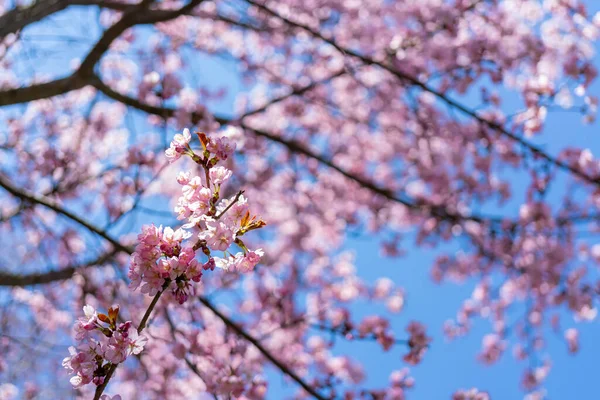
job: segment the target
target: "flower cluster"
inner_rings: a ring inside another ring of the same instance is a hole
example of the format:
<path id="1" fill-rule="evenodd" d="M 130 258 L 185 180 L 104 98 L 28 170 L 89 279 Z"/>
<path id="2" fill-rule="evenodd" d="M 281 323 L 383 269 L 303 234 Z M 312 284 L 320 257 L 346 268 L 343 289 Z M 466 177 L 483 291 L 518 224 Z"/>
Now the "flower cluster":
<path id="1" fill-rule="evenodd" d="M 232 155 L 237 145 L 228 138 L 229 137 L 224 136 L 216 138 L 210 138 L 203 134 L 199 134 L 206 139 L 202 143 L 205 151 L 205 157 L 209 154 L 215 155 L 213 159 L 217 162 L 220 160 L 225 160 Z M 168 149 L 165 152 L 166 157 L 171 163 L 179 159 L 183 155 L 189 155 L 194 157 L 194 153 L 190 146 L 192 136 L 188 128 L 184 129 L 182 134 L 176 134 Z"/>
<path id="2" fill-rule="evenodd" d="M 457 391 L 453 394 L 452 400 L 489 400 L 490 398 L 489 394 L 476 388 L 472 388 L 467 390 L 462 389 Z"/>
<path id="3" fill-rule="evenodd" d="M 199 282 L 202 275 L 202 270 L 211 268 L 210 262 L 201 265 L 195 258 L 195 249 L 183 246 L 181 242 L 192 234 L 181 229 L 174 230 L 169 227 L 164 228 L 151 225 L 142 227 L 142 232 L 138 237 L 139 242 L 132 257 L 129 273 L 130 283 L 130 288 L 135 289 L 141 286 L 141 292 L 153 296 L 174 281 L 173 293 L 180 304 L 186 301 L 191 292 L 191 287 L 189 280 Z"/>
<path id="4" fill-rule="evenodd" d="M 363 338 L 371 336 L 377 340 L 386 351 L 391 348 L 395 341 L 392 330 L 390 330 L 389 321 L 379 316 L 368 316 L 363 319 L 358 328 L 359 337 Z"/>
<path id="5" fill-rule="evenodd" d="M 92 306 L 86 305 L 83 309 L 85 315 L 74 324 L 75 338 L 79 342 L 77 348 L 71 346 L 69 349 L 70 355 L 63 360 L 62 365 L 72 374 L 76 374 L 69 380 L 75 388 L 92 382 L 96 385 L 101 385 L 112 365 L 122 363 L 130 354 L 138 354 L 142 351 L 147 340 L 145 336 L 139 334 L 129 321 L 118 323 L 119 306 L 114 306 L 109 309 L 107 314 L 98 314 Z"/>
<path id="6" fill-rule="evenodd" d="M 426 335 L 425 327 L 421 324 L 417 322 L 413 321 L 407 326 L 406 330 L 410 335 L 408 343 L 410 349 L 408 354 L 403 357 L 404 361 L 410 364 L 415 365 L 419 363 L 424 355 L 428 346 L 432 339 Z"/>
<path id="7" fill-rule="evenodd" d="M 168 149 L 165 152 L 165 154 L 170 163 L 174 162 L 181 157 L 181 155 L 185 154 L 191 151 L 189 144 L 191 140 L 191 135 L 188 129 L 184 129 L 183 134 L 176 134 Z"/>
<path id="8" fill-rule="evenodd" d="M 236 147 L 226 136 L 211 138 L 202 133 L 197 133 L 203 148 L 198 155 L 190 146 L 191 136 L 189 130 L 185 129 L 182 134 L 177 134 L 165 154 L 171 163 L 186 154 L 204 170 L 204 177 L 191 176 L 191 172 L 178 174 L 177 182 L 183 186 L 181 196 L 175 209 L 179 220 L 186 220 L 182 227 L 177 229 L 152 225 L 144 226 L 138 237 L 138 243 L 132 256 L 129 272 L 130 288 L 155 297 L 156 302 L 163 292 L 169 291 L 179 304 L 184 304 L 193 293 L 192 282 L 200 282 L 203 272 L 217 267 L 240 272 L 252 271 L 263 255 L 262 249 L 249 250 L 241 239 L 246 232 L 263 227 L 265 222 L 250 214 L 247 200 L 241 191 L 231 198 L 221 198 L 221 186 L 232 176 L 232 171 L 217 164 L 231 155 Z M 137 330 L 133 328 L 130 321 L 117 324 L 118 306 L 109 309 L 108 315 L 99 314 L 90 306 L 83 307 L 85 316 L 75 324 L 75 337 L 80 343 L 77 348 L 70 347 L 70 356 L 64 359 L 63 366 L 76 375 L 70 380 L 74 387 L 78 387 L 92 382 L 97 385 L 103 384 L 113 366 L 122 362 L 131 354 L 140 354 L 147 339 L 139 335 L 154 305 L 153 300 Z M 232 255 L 228 250 L 234 244 L 242 250 Z M 205 259 L 202 263 L 195 257 L 198 250 Z M 223 251 L 223 257 L 213 256 L 214 251 Z"/>
<path id="9" fill-rule="evenodd" d="M 213 270 L 215 266 L 229 271 L 246 272 L 252 271 L 263 255 L 261 248 L 253 251 L 247 248 L 241 238 L 248 231 L 263 227 L 265 223 L 250 214 L 248 202 L 241 191 L 231 198 L 221 198 L 221 187 L 232 175 L 232 171 L 216 164 L 230 156 L 235 149 L 235 145 L 226 137 L 209 137 L 203 133 L 198 133 L 202 149 L 198 154 L 190 148 L 191 134 L 186 128 L 183 133 L 176 135 L 165 155 L 171 162 L 183 155 L 189 155 L 204 171 L 204 177 L 192 176 L 192 172 L 181 172 L 176 180 L 182 187 L 182 193 L 175 208 L 179 220 L 185 220 L 183 226 L 177 230 L 167 227 L 145 226 L 138 237 L 139 243 L 132 258 L 129 274 L 132 289 L 140 287 L 142 293 L 153 295 L 170 287 L 177 301 L 182 304 L 194 293 L 190 281 L 199 282 L 204 270 Z M 206 259 L 202 264 L 196 260 L 196 254 L 199 249 Z M 234 244 L 243 250 L 234 254 L 227 251 Z M 213 251 L 220 251 L 224 253 L 223 257 L 214 256 Z M 183 244 L 187 239 L 191 239 L 188 244 Z"/>

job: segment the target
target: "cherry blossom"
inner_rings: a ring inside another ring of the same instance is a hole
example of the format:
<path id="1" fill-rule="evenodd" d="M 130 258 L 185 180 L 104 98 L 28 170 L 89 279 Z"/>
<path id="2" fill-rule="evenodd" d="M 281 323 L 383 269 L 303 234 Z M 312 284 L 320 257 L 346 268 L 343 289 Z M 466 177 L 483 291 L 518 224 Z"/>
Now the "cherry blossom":
<path id="1" fill-rule="evenodd" d="M 87 305 L 84 308 L 85 317 L 77 321 L 74 328 L 77 333 L 76 338 L 78 342 L 77 347 L 69 347 L 69 356 L 64 359 L 62 364 L 73 376 L 70 381 L 74 388 L 78 388 L 92 382 L 96 385 L 100 385 L 104 383 L 107 371 L 112 365 L 124 362 L 127 357 L 133 354 L 139 354 L 143 349 L 148 339 L 144 335 L 139 335 L 136 329 L 132 327 L 131 321 L 116 324 L 119 314 L 119 306 L 114 306 L 109 309 L 107 314 L 97 314 L 93 306 Z M 78 335 L 82 328 L 91 333 L 85 336 Z"/>
<path id="2" fill-rule="evenodd" d="M 189 129 L 185 128 L 182 134 L 176 134 L 170 146 L 166 151 L 165 154 L 169 162 L 173 162 L 180 158 L 189 148 L 189 144 L 191 140 L 191 135 Z"/>
<path id="3" fill-rule="evenodd" d="M 65 365 L 82 396 L 91 397 L 95 385 L 128 399 L 244 398 L 253 400 L 278 396 L 280 373 L 298 398 L 401 399 L 442 386 L 412 379 L 431 366 L 431 354 L 457 338 L 482 343 L 472 362 L 492 365 L 513 356 L 524 372 L 521 381 L 505 383 L 534 400 L 554 395 L 543 387 L 553 376 L 554 335 L 572 356 L 586 349 L 586 332 L 598 318 L 600 163 L 594 142 L 586 139 L 585 125 L 596 121 L 597 48 L 600 20 L 592 1 L 516 0 L 297 1 L 258 0 L 155 2 L 62 0 L 57 2 L 0 1 L 0 239 L 7 256 L 0 261 L 0 382 L 0 398 L 69 398 L 75 392 L 55 368 L 68 353 Z M 428 273 L 439 285 L 461 284 L 462 302 L 437 324 L 418 310 L 421 282 L 396 278 L 408 270 Z M 475 382 L 445 390 L 443 398 L 494 398 L 494 391 Z M 366 341 L 388 361 L 375 371 L 361 362 Z M 101 320 L 102 309 L 122 304 L 115 326 Z M 375 387 L 372 379 L 390 374 L 389 384 Z M 383 256 L 399 268 L 378 268 Z M 556 132 L 558 118 L 569 126 L 568 132 Z M 366 239 L 380 250 L 353 245 Z"/>
<path id="4" fill-rule="evenodd" d="M 230 270 L 210 255 L 212 251 L 227 251 L 234 241 L 244 252 L 235 253 L 234 270 L 241 273 L 247 273 L 253 270 L 265 253 L 260 249 L 249 251 L 240 238 L 246 231 L 259 228 L 265 225 L 264 221 L 251 217 L 247 209 L 241 220 L 236 217 L 221 219 L 239 199 L 241 192 L 218 211 L 216 205 L 219 201 L 219 187 L 233 172 L 223 167 L 215 167 L 216 163 L 226 158 L 233 149 L 227 140 L 216 139 L 214 148 L 218 153 L 212 154 L 209 149 L 210 140 L 202 133 L 198 135 L 205 150 L 201 158 L 190 148 L 191 134 L 186 128 L 182 134 L 177 134 L 165 154 L 169 161 L 174 161 L 174 155 L 186 154 L 205 169 L 207 181 L 203 187 L 199 177 L 190 178 L 188 174 L 178 174 L 177 182 L 185 185 L 175 211 L 181 216 L 181 210 L 197 200 L 196 192 L 207 194 L 202 212 L 199 207 L 193 210 L 199 221 L 192 225 L 187 224 L 185 229 L 148 225 L 143 226 L 135 250 L 131 256 L 131 263 L 128 275 L 130 282 L 129 287 L 154 297 L 138 328 L 133 327 L 131 321 L 117 324 L 119 306 L 109 308 L 108 315 L 98 314 L 89 304 L 83 308 L 85 316 L 75 323 L 75 339 L 80 342 L 77 347 L 69 347 L 70 356 L 63 360 L 63 365 L 72 374 L 71 383 L 75 389 L 92 382 L 98 387 L 95 398 L 100 396 L 118 364 L 123 363 L 129 355 L 140 355 L 149 339 L 140 333 L 144 328 L 149 316 L 162 293 L 169 289 L 175 301 L 181 305 L 196 293 L 191 282 L 200 283 L 204 270 L 213 270 L 215 265 Z M 222 383 L 230 393 L 242 394 L 244 386 L 239 377 L 229 376 Z M 186 229 L 192 227 L 201 229 L 194 244 L 190 246 L 183 243 L 194 235 Z M 203 264 L 197 260 L 196 253 L 200 248 L 207 259 Z M 210 191 L 211 184 L 216 188 L 214 194 Z M 102 334 L 91 337 L 94 330 Z"/>

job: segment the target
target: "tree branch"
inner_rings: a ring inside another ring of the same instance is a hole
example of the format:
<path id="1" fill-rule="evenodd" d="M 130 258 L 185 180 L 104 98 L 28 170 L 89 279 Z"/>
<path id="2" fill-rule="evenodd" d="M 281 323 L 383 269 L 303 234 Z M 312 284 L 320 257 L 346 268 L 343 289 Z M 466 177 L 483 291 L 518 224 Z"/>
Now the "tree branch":
<path id="1" fill-rule="evenodd" d="M 84 79 L 80 79 L 74 74 L 67 77 L 58 79 L 47 83 L 35 84 L 25 87 L 5 90 L 0 92 L 0 107 L 8 105 L 23 103 L 55 96 L 63 94 L 71 91 L 80 89 L 84 87 L 88 84 Z"/>
<path id="2" fill-rule="evenodd" d="M 435 217 L 453 222 L 464 220 L 470 220 L 481 223 L 502 223 L 502 218 L 475 215 L 465 216 L 449 211 L 443 207 L 417 203 L 411 199 L 400 196 L 385 188 L 381 187 L 366 179 L 351 173 L 338 166 L 332 161 L 323 156 L 318 154 L 307 148 L 302 144 L 292 139 L 287 139 L 262 130 L 253 128 L 238 120 L 233 120 L 216 116 L 215 120 L 221 124 L 239 124 L 242 128 L 259 136 L 280 144 L 284 146 L 293 153 L 303 155 L 316 160 L 334 170 L 363 187 L 390 200 L 401 204 L 413 210 L 424 210 L 431 213 Z M 151 114 L 167 118 L 172 117 L 176 109 L 165 107 L 159 107 L 146 104 L 137 99 L 116 92 L 98 78 L 96 76 L 92 84 L 105 95 L 127 105 Z M 207 116 L 201 113 L 191 113 L 191 122 L 196 123 Z M 243 115 L 250 115 L 254 113 L 250 111 Z M 296 91 L 302 91 L 305 87 L 296 89 Z M 306 86 L 314 87 L 314 82 Z M 279 98 L 280 99 L 287 98 L 288 94 Z M 270 104 L 274 104 L 275 98 Z"/>
<path id="3" fill-rule="evenodd" d="M 258 341 L 225 315 L 218 310 L 209 300 L 203 297 L 199 297 L 200 302 L 208 308 L 225 323 L 227 327 L 234 331 L 238 335 L 256 347 L 261 353 L 265 357 L 286 375 L 288 376 L 297 383 L 307 392 L 315 398 L 321 400 L 326 400 L 326 398 L 320 394 L 303 380 L 296 373 L 276 358 Z"/>
<path id="4" fill-rule="evenodd" d="M 0 91 L 0 107 L 9 105 L 22 103 L 55 96 L 79 89 L 91 84 L 94 79 L 93 71 L 95 66 L 111 45 L 123 32 L 134 26 L 168 21 L 190 12 L 205 0 L 192 0 L 186 5 L 176 10 L 143 10 L 149 2 L 145 0 L 138 5 L 126 12 L 120 20 L 106 30 L 102 36 L 91 49 L 80 65 L 78 69 L 69 76 L 45 83 L 19 88 Z"/>
<path id="5" fill-rule="evenodd" d="M 87 221 L 65 209 L 52 199 L 32 193 L 24 189 L 17 188 L 0 173 L 0 186 L 13 195 L 26 201 L 44 206 L 62 215 L 84 227 L 91 232 L 100 236 L 113 245 L 113 247 L 117 250 L 130 254 L 131 250 L 112 237 L 109 233 L 93 225 Z"/>
<path id="6" fill-rule="evenodd" d="M 142 332 L 146 326 L 148 320 L 158 301 L 171 282 L 170 280 L 167 280 L 160 291 L 154 296 L 143 317 L 137 329 L 138 335 Z M 105 377 L 104 381 L 99 385 L 96 388 L 93 400 L 99 400 L 102 394 L 109 382 L 117 368 L 119 364 L 111 364 L 110 368 Z"/>
<path id="7" fill-rule="evenodd" d="M 271 106 L 287 99 L 294 96 L 298 96 L 303 94 L 322 84 L 326 83 L 332 80 L 337 77 L 344 75 L 347 71 L 344 67 L 336 72 L 331 74 L 325 78 L 317 81 L 314 81 L 307 85 L 293 89 L 288 93 L 284 95 L 274 98 L 270 100 L 263 105 L 247 112 L 238 117 L 238 120 L 242 120 L 247 117 L 253 115 L 257 114 L 266 110 Z"/>
<path id="8" fill-rule="evenodd" d="M 0 42 L 9 34 L 17 32 L 31 24 L 41 20 L 70 6 L 75 5 L 96 5 L 105 8 L 124 11 L 136 5 L 127 4 L 109 0 L 39 0 L 24 8 L 18 7 L 12 9 L 0 16 Z"/>
<path id="9" fill-rule="evenodd" d="M 343 54 L 357 59 L 368 65 L 375 65 L 387 71 L 396 77 L 433 95 L 437 98 L 451 107 L 489 127 L 489 128 L 498 132 L 527 149 L 535 156 L 540 158 L 554 165 L 560 169 L 567 171 L 585 181 L 596 186 L 600 186 L 600 177 L 589 176 L 584 172 L 546 153 L 539 147 L 529 142 L 516 134 L 509 131 L 497 122 L 486 119 L 457 101 L 452 99 L 447 96 L 415 78 L 383 62 L 377 61 L 370 57 L 353 50 L 344 47 L 338 44 L 334 39 L 326 37 L 319 32 L 304 24 L 293 21 L 279 14 L 270 8 L 253 0 L 245 0 L 245 1 L 272 16 L 277 18 L 291 26 L 301 29 L 330 45 Z"/>
<path id="10" fill-rule="evenodd" d="M 100 265 L 112 259 L 119 251 L 112 251 L 102 255 L 95 259 L 80 265 L 72 265 L 58 270 L 54 270 L 43 273 L 20 275 L 0 272 L 0 286 L 22 287 L 26 286 L 51 283 L 52 282 L 70 279 L 75 273 L 90 267 Z"/>

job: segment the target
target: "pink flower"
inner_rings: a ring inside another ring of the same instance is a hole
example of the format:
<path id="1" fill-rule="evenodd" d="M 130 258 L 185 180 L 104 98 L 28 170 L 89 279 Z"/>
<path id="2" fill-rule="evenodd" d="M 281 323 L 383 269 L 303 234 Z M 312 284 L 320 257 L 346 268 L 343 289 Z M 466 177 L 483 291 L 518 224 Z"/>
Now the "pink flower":
<path id="1" fill-rule="evenodd" d="M 190 279 L 196 282 L 199 282 L 202 275 L 202 266 L 195 258 L 195 252 L 190 248 L 184 248 L 180 254 L 179 258 L 185 262 L 186 268 L 185 275 Z"/>
<path id="2" fill-rule="evenodd" d="M 393 288 L 394 285 L 391 279 L 387 278 L 381 278 L 376 281 L 374 289 L 373 297 L 377 299 L 381 299 L 384 298 L 389 295 L 389 294 Z"/>
<path id="3" fill-rule="evenodd" d="M 389 311 L 393 313 L 397 313 L 401 311 L 403 307 L 404 303 L 404 297 L 402 292 L 399 291 L 394 294 L 390 296 L 386 302 L 386 305 Z"/>
<path id="4" fill-rule="evenodd" d="M 191 210 L 195 217 L 199 217 L 203 215 L 210 210 L 210 201 L 213 195 L 212 191 L 208 188 L 202 187 L 200 190 L 196 191 L 193 195 L 189 200 L 187 207 Z"/>
<path id="5" fill-rule="evenodd" d="M 487 364 L 491 364 L 497 361 L 503 353 L 505 348 L 505 344 L 497 334 L 489 334 L 483 337 L 483 347 L 482 351 L 479 356 L 480 360 Z"/>
<path id="6" fill-rule="evenodd" d="M 459 390 L 453 394 L 452 400 L 488 400 L 491 398 L 487 392 L 481 392 L 476 388 L 472 388 L 468 390 Z"/>
<path id="7" fill-rule="evenodd" d="M 182 190 L 184 197 L 188 200 L 192 199 L 196 193 L 197 193 L 198 189 L 203 187 L 200 176 L 196 176 L 194 177 L 188 180 L 188 181 L 185 185 Z"/>
<path id="8" fill-rule="evenodd" d="M 78 341 L 84 339 L 88 335 L 90 331 L 96 329 L 98 320 L 96 311 L 93 307 L 89 305 L 85 305 L 83 308 L 85 317 L 80 318 L 75 324 L 74 329 L 76 333 L 75 337 Z"/>
<path id="9" fill-rule="evenodd" d="M 206 240 L 208 246 L 213 249 L 223 251 L 227 250 L 229 246 L 230 246 L 234 239 L 234 233 L 231 227 L 222 222 L 213 220 L 207 222 L 207 230 L 199 234 L 199 238 Z"/>
<path id="10" fill-rule="evenodd" d="M 211 168 L 209 174 L 211 180 L 214 185 L 220 185 L 231 177 L 232 173 L 232 171 L 222 166 Z"/>
<path id="11" fill-rule="evenodd" d="M 93 374 L 96 368 L 96 365 L 94 357 L 95 356 L 93 348 L 82 349 L 83 351 L 76 350 L 72 345 L 69 349 L 70 356 L 63 359 L 62 364 L 70 373 L 77 374 L 70 379 L 71 384 L 76 388 L 91 382 L 93 378 Z"/>
<path id="12" fill-rule="evenodd" d="M 238 225 L 241 220 L 248 211 L 249 207 L 247 199 L 242 195 L 238 199 L 236 203 L 228 210 L 224 216 L 232 225 Z M 233 198 L 226 201 L 223 201 L 223 204 L 219 206 L 223 209 L 233 201 Z"/>
<path id="13" fill-rule="evenodd" d="M 128 337 L 129 341 L 128 346 L 128 355 L 134 354 L 135 355 L 142 353 L 144 347 L 148 340 L 147 336 L 139 335 L 136 329 L 132 327 L 128 331 Z"/>
<path id="14" fill-rule="evenodd" d="M 134 258 L 132 255 L 132 262 L 130 265 L 128 273 L 128 277 L 130 281 L 129 286 L 129 288 L 133 290 L 137 289 L 140 285 L 142 280 L 142 272 L 140 266 L 134 262 Z"/>
<path id="15" fill-rule="evenodd" d="M 182 134 L 176 134 L 168 149 L 164 152 L 169 162 L 171 163 L 179 159 L 189 148 L 189 144 L 191 140 L 191 135 L 189 129 L 184 129 Z"/>
<path id="16" fill-rule="evenodd" d="M 245 273 L 252 271 L 259 262 L 264 253 L 261 248 L 256 250 L 248 252 L 243 258 L 236 263 L 236 267 L 238 272 Z"/>
<path id="17" fill-rule="evenodd" d="M 99 319 L 97 325 L 102 329 L 93 329 L 96 334 L 96 338 L 89 336 L 83 337 L 77 349 L 73 347 L 69 348 L 70 356 L 64 358 L 62 364 L 70 373 L 75 374 L 70 381 L 75 388 L 90 383 L 100 385 L 104 382 L 105 362 L 115 364 L 122 363 L 130 354 L 139 354 L 147 341 L 146 337 L 138 335 L 137 330 L 132 327 L 131 320 L 114 326 L 114 322 L 118 314 L 118 306 L 109 309 L 108 316 L 111 322 L 105 318 Z M 87 318 L 92 318 L 97 314 L 92 307 L 86 306 L 84 310 Z"/>
<path id="18" fill-rule="evenodd" d="M 209 144 L 208 142 L 207 148 L 211 153 L 215 154 L 217 158 L 221 160 L 225 160 L 231 155 L 232 155 L 236 148 L 236 144 L 226 137 L 221 137 L 216 139 L 210 139 Z"/>
<path id="19" fill-rule="evenodd" d="M 146 225 L 142 227 L 142 233 L 138 237 L 138 241 L 146 246 L 155 246 L 159 244 L 162 239 L 162 227 L 157 227 L 153 225 Z"/>
<path id="20" fill-rule="evenodd" d="M 202 265 L 203 270 L 211 270 L 211 271 L 215 269 L 216 265 L 215 259 L 212 257 L 210 257 L 208 261 Z"/>
<path id="21" fill-rule="evenodd" d="M 244 258 L 243 252 L 237 252 L 234 256 L 230 256 L 226 258 L 214 257 L 214 265 L 218 268 L 222 269 L 226 271 L 233 270 L 233 271 L 237 270 L 237 266 L 240 261 Z"/>
<path id="22" fill-rule="evenodd" d="M 165 277 L 162 273 L 161 275 L 160 269 L 155 265 L 154 268 L 145 272 L 143 278 L 143 282 L 140 289 L 141 293 L 147 294 L 153 296 L 161 290 L 163 283 L 164 285 Z"/>
<path id="23" fill-rule="evenodd" d="M 565 331 L 564 335 L 567 342 L 569 352 L 573 354 L 578 352 L 579 348 L 579 333 L 576 329 L 572 328 L 570 328 Z"/>
<path id="24" fill-rule="evenodd" d="M 19 389 L 14 384 L 10 383 L 4 383 L 0 384 L 0 399 L 5 400 L 16 400 L 18 397 L 19 393 Z"/>
<path id="25" fill-rule="evenodd" d="M 128 275 L 130 279 L 130 288 L 135 290 L 142 285 L 142 293 L 156 293 L 161 287 L 163 280 L 151 279 L 152 277 L 156 278 L 155 268 L 156 262 L 160 257 L 162 252 L 159 248 L 159 245 L 165 246 L 165 251 L 173 252 L 174 241 L 184 234 L 179 232 L 175 233 L 172 229 L 167 230 L 167 236 L 163 237 L 162 227 L 158 227 L 151 225 L 142 227 L 142 232 L 138 237 L 139 242 L 134 253 L 131 255 L 131 262 Z M 147 285 L 151 282 L 150 286 Z"/>
<path id="26" fill-rule="evenodd" d="M 219 131 L 219 134 L 226 138 L 230 140 L 234 143 L 236 148 L 240 149 L 245 145 L 246 140 L 244 136 L 244 132 L 240 128 L 236 126 L 229 125 Z"/>
<path id="27" fill-rule="evenodd" d="M 191 171 L 187 171 L 187 172 L 180 171 L 176 179 L 179 184 L 182 185 L 186 185 L 189 183 L 191 174 Z"/>
<path id="28" fill-rule="evenodd" d="M 129 355 L 141 353 L 148 339 L 144 335 L 139 335 L 136 329 L 132 327 L 130 322 L 119 325 L 118 329 L 111 336 L 103 347 L 103 355 L 106 361 L 115 364 L 123 362 Z"/>
<path id="29" fill-rule="evenodd" d="M 162 98 L 167 99 L 177 95 L 182 88 L 182 86 L 177 76 L 171 73 L 168 73 L 164 75 L 162 82 Z"/>
<path id="30" fill-rule="evenodd" d="M 170 163 L 171 163 L 177 160 L 181 157 L 181 153 L 179 153 L 173 148 L 171 147 L 165 151 L 165 155 L 169 162 Z"/>
<path id="31" fill-rule="evenodd" d="M 182 189 L 183 195 L 178 199 L 178 203 L 174 210 L 178 215 L 179 220 L 190 218 L 189 223 L 184 225 L 183 228 L 188 228 L 196 225 L 204 214 L 210 210 L 210 204 L 213 194 L 211 190 L 203 186 L 199 177 L 196 176 L 189 181 Z"/>
<path id="32" fill-rule="evenodd" d="M 160 250 L 167 255 L 171 255 L 176 248 L 180 247 L 182 241 L 192 235 L 188 232 L 180 228 L 175 230 L 167 226 L 164 230 L 162 240 L 160 246 Z"/>
<path id="33" fill-rule="evenodd" d="M 119 395 L 118 394 L 111 397 L 110 395 L 104 394 L 100 397 L 100 400 L 122 400 L 121 396 Z"/>
<path id="34" fill-rule="evenodd" d="M 109 338 L 108 343 L 103 346 L 103 356 L 105 360 L 111 363 L 116 364 L 123 362 L 127 356 L 127 338 L 120 332 L 114 332 L 112 337 Z"/>
<path id="35" fill-rule="evenodd" d="M 414 365 L 419 363 L 424 355 L 425 351 L 431 340 L 431 338 L 427 337 L 425 331 L 425 327 L 421 324 L 417 322 L 413 321 L 407 326 L 406 331 L 410 334 L 409 343 L 409 353 L 404 356 L 404 361 L 410 364 Z"/>
<path id="36" fill-rule="evenodd" d="M 183 151 L 188 148 L 189 144 L 191 140 L 191 135 L 189 129 L 185 128 L 182 134 L 176 134 L 174 137 L 173 141 L 171 142 L 171 146 L 175 148 L 178 151 Z"/>
<path id="37" fill-rule="evenodd" d="M 173 294 L 177 302 L 181 304 L 185 303 L 189 297 L 189 296 L 193 294 L 193 288 L 189 281 L 177 281 L 173 290 Z"/>

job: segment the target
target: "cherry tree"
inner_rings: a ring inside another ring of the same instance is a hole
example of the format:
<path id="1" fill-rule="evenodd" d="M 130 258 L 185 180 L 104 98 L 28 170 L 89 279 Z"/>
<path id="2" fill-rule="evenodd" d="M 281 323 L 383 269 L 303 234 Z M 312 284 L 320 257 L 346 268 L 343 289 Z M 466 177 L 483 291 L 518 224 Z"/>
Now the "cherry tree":
<path id="1" fill-rule="evenodd" d="M 63 0 L 5 1 L 0 3 L 0 239 L 0 398 L 189 399 L 273 399 L 274 370 L 293 386 L 291 397 L 325 399 L 405 399 L 423 383 L 410 376 L 437 349 L 431 333 L 443 331 L 448 340 L 465 336 L 481 342 L 481 352 L 472 356 L 487 365 L 512 355 L 523 362 L 522 389 L 529 400 L 545 398 L 544 381 L 553 364 L 544 343 L 550 331 L 559 334 L 572 354 L 580 351 L 578 324 L 596 320 L 600 247 L 589 238 L 599 230 L 600 164 L 590 149 L 568 146 L 551 150 L 546 125 L 550 113 L 568 112 L 580 115 L 581 124 L 594 122 L 598 100 L 588 90 L 598 74 L 592 62 L 600 21 L 578 0 L 284 0 L 194 0 L 172 1 Z M 413 266 L 430 270 L 434 282 L 475 282 L 453 318 L 430 327 L 401 313 L 412 289 L 384 275 L 373 281 L 362 276 L 347 242 L 354 234 L 373 237 L 384 255 L 401 264 L 404 255 L 420 247 L 436 253 L 435 263 Z M 368 371 L 351 351 L 340 351 L 336 341 L 373 342 L 394 361 L 392 370 Z M 476 382 L 447 395 L 455 399 L 489 399 L 490 394 Z M 229 65 L 235 72 L 221 89 L 213 84 L 219 71 L 203 72 L 207 64 Z M 491 321 L 489 332 L 482 337 L 470 333 L 476 318 Z M 389 374 L 389 385 L 375 388 L 367 383 L 370 374 Z M 224 112 L 223 102 L 229 95 L 233 104 Z M 373 312 L 359 312 L 362 303 Z"/>

